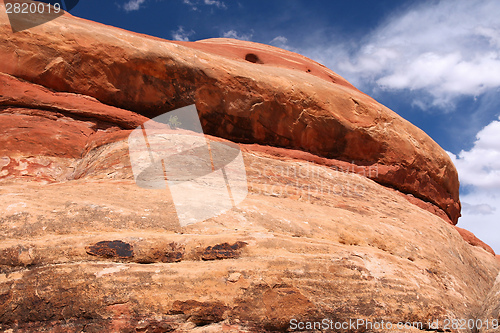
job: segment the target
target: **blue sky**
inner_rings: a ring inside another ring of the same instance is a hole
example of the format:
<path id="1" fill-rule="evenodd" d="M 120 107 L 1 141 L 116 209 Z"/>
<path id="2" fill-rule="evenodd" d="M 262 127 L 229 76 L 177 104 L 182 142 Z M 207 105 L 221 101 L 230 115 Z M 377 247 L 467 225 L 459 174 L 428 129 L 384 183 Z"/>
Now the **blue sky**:
<path id="1" fill-rule="evenodd" d="M 347 79 L 361 90 L 373 97 L 425 131 L 449 153 L 458 169 L 462 186 L 461 197 L 464 208 L 459 225 L 470 230 L 500 253 L 500 34 L 500 1 L 453 0 L 413 1 L 381 0 L 373 1 L 266 0 L 242 1 L 219 0 L 83 0 L 71 11 L 73 15 L 134 31 L 167 39 L 194 41 L 207 38 L 226 37 L 249 40 L 285 48 L 302 54 L 322 63 Z"/>

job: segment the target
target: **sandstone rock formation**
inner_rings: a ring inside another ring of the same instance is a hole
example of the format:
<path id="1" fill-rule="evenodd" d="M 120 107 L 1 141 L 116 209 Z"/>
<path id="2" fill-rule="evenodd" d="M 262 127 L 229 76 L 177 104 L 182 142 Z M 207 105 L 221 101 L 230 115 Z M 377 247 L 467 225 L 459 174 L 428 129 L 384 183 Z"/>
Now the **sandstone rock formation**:
<path id="1" fill-rule="evenodd" d="M 283 332 L 291 329 L 291 321 L 320 322 L 325 318 L 341 324 L 358 319 L 373 323 L 422 323 L 420 327 L 401 331 L 446 330 L 446 320 L 498 320 L 498 274 L 500 263 L 479 241 L 448 223 L 457 221 L 459 210 L 457 173 L 446 155 L 430 138 L 329 70 L 296 54 L 261 45 L 227 40 L 177 44 L 75 18 L 67 14 L 47 24 L 14 34 L 10 31 L 6 19 L 0 13 L 0 56 L 7 61 L 0 62 L 0 145 L 0 332 Z M 248 197 L 236 208 L 202 222 L 181 228 L 169 190 L 144 189 L 135 184 L 130 163 L 127 137 L 133 129 L 158 114 L 196 101 L 206 132 L 241 144 L 249 187 Z M 388 328 L 367 329 L 367 324 L 353 328 L 330 330 L 340 332 L 389 332 Z M 452 332 L 468 332 L 450 327 Z"/>
<path id="2" fill-rule="evenodd" d="M 192 43 L 175 43 L 125 31 L 75 18 L 67 14 L 43 25 L 13 34 L 5 17 L 0 32 L 4 37 L 0 42 L 0 71 L 58 91 L 71 92 L 91 96 L 106 104 L 136 112 L 149 117 L 196 102 L 206 133 L 243 143 L 256 143 L 303 150 L 320 156 L 351 162 L 357 165 L 377 167 L 378 172 L 372 179 L 437 205 L 455 224 L 460 214 L 458 174 L 447 154 L 423 132 L 390 110 L 356 89 L 342 78 L 328 69 L 301 56 L 269 46 L 248 42 L 226 40 L 211 40 Z"/>
<path id="3" fill-rule="evenodd" d="M 351 319 L 423 322 L 456 318 L 475 318 L 497 274 L 499 265 L 494 257 L 481 248 L 468 245 L 453 227 L 438 217 L 411 204 L 398 194 L 363 177 L 296 160 L 281 160 L 261 152 L 245 152 L 245 159 L 250 186 L 250 195 L 239 208 L 203 222 L 180 229 L 167 191 L 140 189 L 130 179 L 126 139 L 107 146 L 108 154 L 124 158 L 112 168 L 116 173 L 112 175 L 96 170 L 77 180 L 43 185 L 37 182 L 16 181 L 1 187 L 1 263 L 0 316 L 2 329 L 18 328 L 21 332 L 42 331 L 54 327 L 69 332 L 104 330 L 114 332 L 127 328 L 153 332 L 155 327 L 182 332 L 202 327 L 214 331 L 284 331 L 292 319 L 313 321 L 328 318 L 339 322 Z M 270 173 L 277 170 L 291 170 L 288 174 Z M 114 176 L 128 172 L 128 179 Z"/>
<path id="4" fill-rule="evenodd" d="M 4 73 L 0 73 L 0 130 L 2 134 L 0 138 L 0 151 L 2 170 L 0 177 L 7 180 L 22 177 L 27 177 L 52 181 L 61 181 L 76 177 L 74 173 L 80 170 L 71 166 L 74 159 L 79 159 L 94 148 L 116 140 L 127 138 L 128 132 L 122 130 L 135 128 L 149 119 L 132 112 L 105 105 L 90 97 L 68 93 L 57 93 L 40 86 L 20 80 Z M 105 171 L 110 166 L 100 163 Z"/>

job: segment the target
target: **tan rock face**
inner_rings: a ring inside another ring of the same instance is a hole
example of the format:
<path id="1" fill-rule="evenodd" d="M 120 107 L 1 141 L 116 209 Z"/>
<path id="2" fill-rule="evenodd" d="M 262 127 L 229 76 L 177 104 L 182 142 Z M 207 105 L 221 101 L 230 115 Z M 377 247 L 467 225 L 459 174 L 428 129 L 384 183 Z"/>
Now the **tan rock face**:
<path id="1" fill-rule="evenodd" d="M 175 43 L 129 32 L 65 15 L 49 23 L 13 35 L 5 17 L 1 17 L 0 40 L 1 71 L 59 91 L 78 93 L 97 98 L 101 102 L 151 117 L 196 102 L 206 133 L 243 143 L 256 143 L 303 150 L 323 157 L 332 158 L 364 166 L 376 166 L 379 172 L 373 179 L 437 205 L 456 223 L 460 213 L 457 172 L 447 154 L 423 132 L 355 88 L 330 70 L 310 60 L 287 51 L 268 46 L 247 42 L 226 40 L 210 40 L 192 43 Z"/>
<path id="2" fill-rule="evenodd" d="M 477 239 L 450 224 L 459 212 L 457 173 L 444 152 L 426 135 L 356 89 L 333 72 L 296 54 L 261 45 L 221 39 L 180 45 L 66 16 L 42 26 L 12 35 L 0 15 L 0 56 L 0 67 L 0 115 L 0 332 L 284 332 L 304 322 L 328 323 L 337 332 L 389 332 L 388 327 L 377 328 L 376 323 L 416 322 L 417 327 L 403 331 L 446 330 L 446 320 L 491 320 L 497 318 L 499 261 Z M 181 227 L 170 191 L 145 189 L 135 185 L 129 158 L 128 134 L 152 116 L 196 101 L 206 131 L 241 143 L 250 194 L 237 207 L 202 222 Z M 365 324 L 338 330 L 336 325 L 364 319 Z M 452 332 L 473 332 L 458 329 L 448 326 Z"/>
<path id="3" fill-rule="evenodd" d="M 319 321 L 325 318 L 341 322 L 351 319 L 428 322 L 435 319 L 475 318 L 498 272 L 500 264 L 491 254 L 464 241 L 454 227 L 437 216 L 410 203 L 400 195 L 364 177 L 303 161 L 281 160 L 262 152 L 247 150 L 244 154 L 250 193 L 242 204 L 230 211 L 201 223 L 180 227 L 171 198 L 166 190 L 146 190 L 134 185 L 127 156 L 127 140 L 112 143 L 110 155 L 125 157 L 114 167 L 118 175 L 129 175 L 124 178 L 110 178 L 99 170 L 90 171 L 79 180 L 43 185 L 37 182 L 12 182 L 1 187 L 0 220 L 0 324 L 3 329 L 18 328 L 22 333 L 54 326 L 65 331 L 78 331 L 82 328 L 117 332 L 121 329 L 162 327 L 166 330 L 194 331 L 201 325 L 214 331 L 282 331 L 289 327 L 292 319 L 303 321 Z"/>

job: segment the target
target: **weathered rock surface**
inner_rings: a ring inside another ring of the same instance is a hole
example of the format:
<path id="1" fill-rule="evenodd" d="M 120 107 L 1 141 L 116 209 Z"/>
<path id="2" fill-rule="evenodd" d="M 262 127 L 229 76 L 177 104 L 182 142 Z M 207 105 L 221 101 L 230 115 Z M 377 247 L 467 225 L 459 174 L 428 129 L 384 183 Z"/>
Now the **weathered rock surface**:
<path id="1" fill-rule="evenodd" d="M 79 163 L 74 163 L 84 157 L 82 163 L 89 161 L 92 155 L 86 153 L 97 147 L 127 137 L 130 131 L 149 119 L 133 112 L 120 109 L 103 104 L 90 97 L 68 93 L 55 93 L 41 86 L 20 80 L 4 73 L 0 73 L 0 142 L 0 179 L 8 180 L 21 177 L 49 181 L 62 181 L 79 177 Z M 95 166 L 112 173 L 112 160 L 109 156 Z"/>
<path id="2" fill-rule="evenodd" d="M 443 320 L 455 318 L 476 318 L 500 265 L 494 257 L 481 248 L 470 246 L 449 223 L 409 202 L 397 193 L 359 175 L 341 172 L 303 161 L 283 161 L 261 152 L 244 152 L 251 194 L 238 208 L 201 223 L 180 228 L 168 191 L 140 189 L 129 179 L 108 179 L 97 170 L 78 180 L 42 185 L 36 182 L 16 182 L 1 187 L 0 250 L 0 321 L 2 329 L 16 328 L 22 332 L 50 330 L 55 326 L 67 332 L 107 330 L 113 332 L 128 328 L 153 330 L 153 326 L 181 332 L 210 327 L 215 331 L 284 331 L 291 319 L 344 321 L 351 319 L 382 320 L 386 322 Z M 127 141 L 112 143 L 113 155 L 125 157 L 116 167 L 120 174 L 131 173 L 126 157 Z"/>
<path id="3" fill-rule="evenodd" d="M 265 45 L 225 39 L 186 43 L 176 43 L 134 33 L 73 17 L 67 14 L 43 25 L 13 34 L 3 13 L 0 29 L 0 71 L 63 92 L 71 92 L 94 97 L 103 103 L 151 117 L 182 106 L 196 103 L 206 133 L 243 143 L 256 143 L 303 150 L 321 156 L 345 161 L 364 166 L 377 166 L 379 172 L 372 178 L 378 182 L 411 194 L 440 207 L 455 224 L 460 215 L 459 188 L 457 172 L 447 154 L 423 132 L 390 110 L 356 89 L 336 74 L 319 64 L 290 52 Z"/>
<path id="4" fill-rule="evenodd" d="M 420 131 L 357 90 L 331 71 L 302 57 L 270 47 L 225 40 L 180 45 L 112 28 L 66 15 L 46 25 L 15 34 L 8 31 L 0 9 L 0 53 L 4 61 L 0 67 L 0 103 L 0 332 L 273 332 L 290 330 L 291 319 L 310 322 L 326 319 L 341 323 L 360 319 L 376 323 L 421 322 L 419 329 L 403 329 L 404 333 L 438 329 L 429 324 L 439 321 L 439 329 L 445 330 L 446 320 L 498 320 L 498 274 L 500 263 L 477 239 L 451 225 L 459 209 L 457 173 L 441 149 Z M 135 185 L 129 158 L 127 135 L 151 116 L 192 102 L 195 97 L 207 130 L 214 134 L 241 142 L 249 188 L 248 197 L 234 209 L 202 222 L 181 228 L 169 190 L 144 189 Z M 331 329 L 340 332 L 389 332 L 384 328 L 370 330 L 362 325 L 354 329 Z M 473 332 L 449 325 L 452 332 Z M 282 147 L 262 146 L 259 142 Z"/>
<path id="5" fill-rule="evenodd" d="M 481 313 L 483 318 L 482 325 L 483 327 L 478 332 L 490 333 L 499 332 L 500 328 L 500 275 L 498 275 L 494 285 L 491 289 L 488 295 L 483 304 L 483 308 L 480 313 Z M 486 319 L 490 319 L 487 322 Z"/>

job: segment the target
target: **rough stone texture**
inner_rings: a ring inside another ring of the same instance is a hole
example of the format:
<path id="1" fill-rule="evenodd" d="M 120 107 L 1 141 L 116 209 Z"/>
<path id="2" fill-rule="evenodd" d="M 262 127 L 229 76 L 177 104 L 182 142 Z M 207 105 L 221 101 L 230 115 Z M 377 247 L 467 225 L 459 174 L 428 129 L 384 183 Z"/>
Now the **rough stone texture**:
<path id="1" fill-rule="evenodd" d="M 498 275 L 494 285 L 491 289 L 487 297 L 484 302 L 482 311 L 480 312 L 483 319 L 483 328 L 478 332 L 485 333 L 494 333 L 500 331 L 500 275 Z M 484 320 L 488 318 L 488 321 Z"/>
<path id="2" fill-rule="evenodd" d="M 94 97 L 106 104 L 130 110 L 149 117 L 196 102 L 206 133 L 244 143 L 257 143 L 302 150 L 321 156 L 345 161 L 364 166 L 378 166 L 376 181 L 396 188 L 405 193 L 410 193 L 441 208 L 455 224 L 460 216 L 459 185 L 456 170 L 447 154 L 423 132 L 390 110 L 356 89 L 335 73 L 312 61 L 287 51 L 254 43 L 224 39 L 187 43 L 175 43 L 126 31 L 77 18 L 66 14 L 46 24 L 13 34 L 3 10 L 0 25 L 0 71 L 60 91 L 71 92 Z"/>
<path id="3" fill-rule="evenodd" d="M 180 227 L 168 191 L 140 189 L 129 179 L 105 179 L 98 169 L 77 180 L 43 185 L 37 182 L 12 181 L 0 188 L 0 261 L 0 324 L 3 330 L 17 329 L 21 332 L 50 330 L 56 327 L 65 332 L 98 331 L 118 332 L 126 328 L 163 327 L 164 331 L 195 332 L 199 329 L 238 332 L 285 331 L 291 319 L 318 320 L 325 318 L 342 321 L 352 319 L 381 320 L 393 322 L 477 318 L 486 296 L 497 275 L 500 263 L 489 253 L 464 241 L 454 227 L 437 216 L 410 203 L 398 193 L 357 174 L 341 172 L 305 161 L 281 160 L 259 151 L 246 151 L 244 155 L 250 191 L 248 198 L 237 208 L 201 223 Z M 121 256 L 109 250 L 100 256 L 88 252 L 92 248 L 104 248 L 118 241 L 129 253 Z M 112 144 L 115 156 L 126 156 L 127 142 L 123 140 Z M 129 162 L 125 157 L 117 166 L 130 175 Z"/>
<path id="4" fill-rule="evenodd" d="M 440 148 L 421 132 L 360 92 L 331 71 L 302 57 L 270 47 L 227 40 L 178 45 L 64 15 L 51 23 L 16 34 L 8 32 L 0 9 L 1 61 L 0 95 L 0 332 L 286 332 L 291 319 L 310 321 L 326 319 L 340 322 L 361 319 L 377 322 L 423 322 L 422 330 L 435 330 L 427 324 L 438 320 L 442 331 L 446 319 L 498 320 L 500 262 L 477 240 L 449 223 L 454 221 L 459 208 L 457 173 Z M 169 190 L 140 189 L 134 182 L 129 159 L 127 137 L 133 129 L 153 115 L 193 102 L 194 96 L 209 132 L 241 142 L 249 186 L 249 196 L 236 208 L 205 221 L 181 228 Z M 367 330 L 361 328 L 344 332 L 388 332 L 387 328 Z M 452 327 L 451 332 L 473 332 Z M 254 144 L 269 143 L 283 148 Z"/>
<path id="5" fill-rule="evenodd" d="M 60 181 L 79 177 L 80 167 L 76 161 L 83 163 L 89 161 L 96 152 L 87 154 L 91 149 L 128 137 L 130 131 L 149 119 L 132 112 L 105 105 L 90 97 L 68 93 L 55 93 L 41 86 L 20 80 L 4 73 L 0 73 L 0 167 L 0 179 L 12 179 L 20 177 L 42 179 L 46 181 Z M 114 160 L 109 155 L 105 164 L 98 162 L 99 167 L 113 173 L 111 166 Z M 86 159 L 80 160 L 84 155 Z"/>

